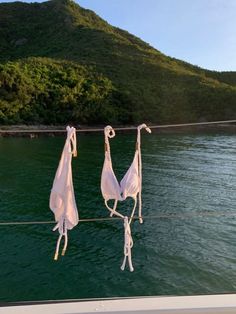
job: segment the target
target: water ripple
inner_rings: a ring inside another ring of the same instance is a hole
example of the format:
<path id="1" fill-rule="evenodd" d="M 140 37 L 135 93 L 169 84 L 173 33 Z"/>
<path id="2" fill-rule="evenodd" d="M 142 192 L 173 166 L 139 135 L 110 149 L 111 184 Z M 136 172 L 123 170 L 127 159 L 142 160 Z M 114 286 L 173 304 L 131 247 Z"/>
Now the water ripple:
<path id="1" fill-rule="evenodd" d="M 133 258 L 135 273 L 119 271 L 123 256 L 123 221 L 83 223 L 69 233 L 69 245 L 67 254 L 56 262 L 52 261 L 58 234 L 52 232 L 52 225 L 0 227 L 1 244 L 0 257 L 1 273 L 0 300 L 7 301 L 101 297 L 147 295 L 182 295 L 232 292 L 236 292 L 236 247 L 235 243 L 236 229 L 236 219 L 232 217 L 196 217 L 197 213 L 203 211 L 231 213 L 236 211 L 236 170 L 235 145 L 236 136 L 231 134 L 167 135 L 153 134 L 152 136 L 144 135 L 142 141 L 143 175 L 143 211 L 145 216 L 153 216 L 165 213 L 196 214 L 191 219 L 147 219 L 142 226 L 136 221 L 131 228 L 134 241 Z M 48 198 L 63 145 L 63 137 L 34 139 L 18 138 L 0 138 L 0 221 L 52 220 L 53 216 L 48 207 Z M 108 216 L 101 196 L 100 187 L 100 177 L 103 160 L 103 137 L 99 135 L 78 135 L 79 153 L 78 158 L 73 160 L 74 184 L 78 206 L 81 218 Z M 111 143 L 114 170 L 119 180 L 123 177 L 132 160 L 135 147 L 135 135 L 117 135 Z M 133 202 L 129 200 L 118 206 L 123 213 L 129 213 Z"/>

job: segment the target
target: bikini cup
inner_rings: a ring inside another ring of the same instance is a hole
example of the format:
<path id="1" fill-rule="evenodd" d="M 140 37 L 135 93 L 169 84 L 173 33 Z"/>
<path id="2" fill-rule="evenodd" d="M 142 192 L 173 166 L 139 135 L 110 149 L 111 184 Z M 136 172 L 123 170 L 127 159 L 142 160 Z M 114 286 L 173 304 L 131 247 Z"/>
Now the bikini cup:
<path id="1" fill-rule="evenodd" d="M 101 179 L 101 191 L 104 199 L 105 205 L 110 212 L 112 213 L 110 214 L 111 218 L 114 214 L 122 218 L 124 217 L 124 216 L 116 211 L 117 204 L 118 200 L 122 201 L 120 186 L 114 173 L 112 165 L 110 150 L 109 138 L 113 138 L 115 136 L 115 132 L 111 126 L 108 126 L 104 128 L 105 141 L 105 157 L 104 162 Z M 115 199 L 114 204 L 112 209 L 108 204 L 108 201 Z"/>
<path id="2" fill-rule="evenodd" d="M 135 199 L 140 187 L 139 168 L 138 155 L 138 151 L 136 150 L 134 158 L 132 163 L 130 167 L 121 181 L 120 184 L 122 196 L 123 201 L 124 200 L 128 197 L 131 197 Z"/>
<path id="3" fill-rule="evenodd" d="M 138 132 L 137 137 L 136 149 L 133 161 L 130 167 L 123 178 L 119 184 L 113 170 L 110 151 L 109 138 L 113 138 L 115 136 L 115 132 L 111 126 L 107 126 L 104 130 L 105 138 L 105 157 L 101 180 L 101 188 L 103 197 L 105 201 L 105 205 L 111 213 L 110 216 L 116 215 L 123 218 L 125 217 L 123 215 L 116 211 L 117 203 L 118 201 L 122 201 L 131 196 L 134 200 L 134 206 L 132 211 L 131 218 L 132 220 L 137 203 L 137 194 L 139 194 L 139 213 L 140 223 L 142 223 L 141 212 L 141 184 L 142 180 L 141 171 L 141 161 L 140 138 L 140 132 L 144 127 L 151 134 L 151 130 L 144 124 L 137 127 Z M 112 199 L 116 200 L 115 201 L 112 209 L 107 203 L 107 201 Z"/>
<path id="4" fill-rule="evenodd" d="M 71 157 L 77 155 L 76 146 L 76 130 L 73 128 L 67 127 L 67 137 L 56 174 L 50 196 L 50 201 L 49 205 L 55 216 L 55 219 L 57 223 L 53 230 L 59 230 L 59 236 L 57 244 L 56 251 L 54 259 L 58 259 L 59 247 L 62 236 L 65 236 L 65 244 L 62 253 L 64 256 L 66 249 L 68 240 L 67 235 L 67 230 L 71 230 L 74 226 L 78 224 L 79 217 L 75 200 L 73 184 L 72 178 Z"/>
<path id="5" fill-rule="evenodd" d="M 111 126 L 107 126 L 104 131 L 105 135 L 105 156 L 101 180 L 101 189 L 104 200 L 107 201 L 111 199 L 120 200 L 122 200 L 121 195 L 121 189 L 113 170 L 111 157 L 110 152 L 110 147 L 108 138 L 113 138 L 115 135 L 115 133 Z"/>

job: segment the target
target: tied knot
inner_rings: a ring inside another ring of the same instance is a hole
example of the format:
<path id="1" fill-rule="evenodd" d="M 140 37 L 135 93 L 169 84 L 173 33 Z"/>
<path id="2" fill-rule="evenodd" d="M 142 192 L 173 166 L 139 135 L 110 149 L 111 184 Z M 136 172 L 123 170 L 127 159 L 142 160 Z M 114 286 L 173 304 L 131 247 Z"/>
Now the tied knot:
<path id="1" fill-rule="evenodd" d="M 70 143 L 71 144 L 70 149 L 71 154 L 72 152 L 73 157 L 77 157 L 77 144 L 76 133 L 76 129 L 73 127 L 69 127 L 68 125 L 66 129 L 67 131 L 67 139 Z"/>
<path id="2" fill-rule="evenodd" d="M 133 240 L 132 238 L 130 224 L 128 220 L 128 216 L 124 217 L 124 258 L 123 263 L 121 267 L 121 270 L 124 270 L 126 263 L 128 257 L 129 268 L 132 273 L 134 270 L 132 263 L 132 259 L 131 250 L 133 246 Z"/>
<path id="3" fill-rule="evenodd" d="M 53 231 L 56 231 L 58 228 L 59 234 L 59 235 L 56 247 L 56 251 L 54 256 L 54 260 L 56 260 L 58 259 L 60 244 L 62 238 L 64 235 L 65 240 L 61 255 L 64 256 L 67 248 L 68 241 L 67 228 L 65 219 L 62 217 L 55 227 L 54 226 Z"/>
<path id="4" fill-rule="evenodd" d="M 115 136 L 115 132 L 113 128 L 109 125 L 105 127 L 104 130 L 105 136 L 109 138 L 113 138 Z"/>

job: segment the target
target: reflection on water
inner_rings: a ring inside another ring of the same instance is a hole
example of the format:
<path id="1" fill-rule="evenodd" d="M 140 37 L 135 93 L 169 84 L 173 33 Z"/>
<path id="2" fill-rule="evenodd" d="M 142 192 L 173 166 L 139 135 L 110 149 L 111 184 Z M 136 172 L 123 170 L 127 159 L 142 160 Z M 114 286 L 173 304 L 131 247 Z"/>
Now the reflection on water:
<path id="1" fill-rule="evenodd" d="M 147 295 L 181 295 L 232 292 L 236 292 L 236 219 L 226 214 L 236 211 L 236 178 L 235 135 L 195 135 L 148 135 L 144 134 L 142 138 L 143 176 L 143 212 L 145 216 L 153 216 L 165 213 L 195 214 L 191 219 L 149 219 L 142 225 L 135 221 L 132 228 L 134 243 L 133 253 L 134 273 L 119 271 L 123 256 L 123 221 L 82 223 L 69 233 L 70 240 L 66 256 L 57 262 L 52 261 L 58 233 L 52 233 L 52 225 L 14 226 L 0 226 L 1 247 L 0 254 L 1 275 L 0 300 L 7 301 L 77 298 Z M 52 183 L 64 142 L 64 138 L 40 138 L 36 139 L 16 138 L 0 138 L 0 221 L 52 220 L 53 216 L 48 207 L 48 200 Z M 81 218 L 108 216 L 100 191 L 100 177 L 103 160 L 103 134 L 91 135 L 79 135 L 78 139 L 79 151 L 78 158 L 73 160 L 73 168 L 75 192 Z M 119 180 L 123 177 L 133 158 L 136 134 L 118 134 L 111 142 L 114 170 Z M 226 216 L 212 217 L 196 217 L 197 212 L 204 211 L 225 212 Z M 121 211 L 131 207 L 131 201 L 118 205 Z"/>

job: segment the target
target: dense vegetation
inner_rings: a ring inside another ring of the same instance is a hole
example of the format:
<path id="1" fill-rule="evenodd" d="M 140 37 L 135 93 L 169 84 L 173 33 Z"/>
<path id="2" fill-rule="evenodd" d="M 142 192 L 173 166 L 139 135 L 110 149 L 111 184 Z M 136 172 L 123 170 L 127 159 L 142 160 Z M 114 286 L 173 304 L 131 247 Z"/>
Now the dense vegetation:
<path id="1" fill-rule="evenodd" d="M 0 65 L 0 120 L 4 123 L 22 123 L 22 122 L 54 124 L 79 121 L 82 123 L 99 123 L 111 121 L 115 122 L 121 119 L 122 110 L 119 109 L 119 92 L 114 89 L 111 81 L 100 74 L 95 73 L 92 68 L 87 68 L 71 62 L 59 62 L 44 58 L 30 58 L 16 62 L 8 62 L 4 65 Z M 131 115 L 123 110 L 123 114 Z"/>
<path id="2" fill-rule="evenodd" d="M 56 124 L 68 122 L 83 123 L 136 123 L 144 120 L 155 123 L 170 122 L 180 122 L 221 119 L 236 118 L 236 72 L 214 72 L 205 70 L 182 61 L 167 57 L 138 38 L 127 32 L 111 26 L 90 10 L 86 10 L 69 0 L 53 0 L 48 2 L 27 4 L 19 2 L 0 4 L 0 123 L 8 124 L 15 123 L 35 123 Z"/>

